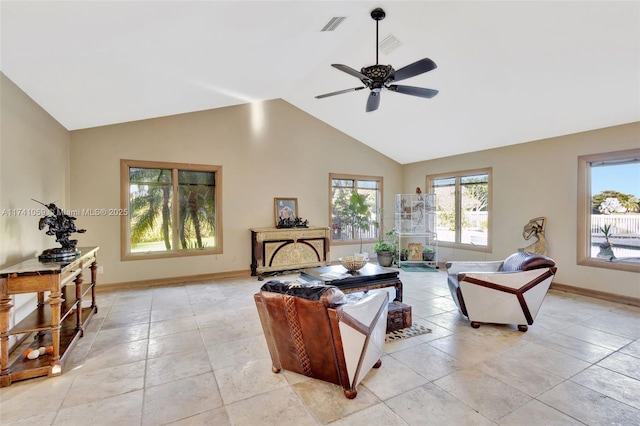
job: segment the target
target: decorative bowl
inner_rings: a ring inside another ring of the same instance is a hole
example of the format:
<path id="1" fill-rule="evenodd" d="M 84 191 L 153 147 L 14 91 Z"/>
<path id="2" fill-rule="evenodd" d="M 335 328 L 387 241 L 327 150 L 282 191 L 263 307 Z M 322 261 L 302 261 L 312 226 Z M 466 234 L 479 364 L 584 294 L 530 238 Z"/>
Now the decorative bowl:
<path id="1" fill-rule="evenodd" d="M 368 261 L 368 258 L 363 256 L 347 256 L 339 258 L 340 264 L 348 270 L 348 271 L 353 272 L 357 271 L 366 265 Z"/>

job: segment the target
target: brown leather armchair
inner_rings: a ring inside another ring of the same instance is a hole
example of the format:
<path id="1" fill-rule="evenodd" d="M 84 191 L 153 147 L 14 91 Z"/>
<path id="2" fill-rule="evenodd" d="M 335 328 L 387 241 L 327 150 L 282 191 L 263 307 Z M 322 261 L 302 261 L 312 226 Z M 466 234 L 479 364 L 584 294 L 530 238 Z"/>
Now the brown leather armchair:
<path id="1" fill-rule="evenodd" d="M 358 301 L 348 303 L 343 293 L 335 286 L 270 281 L 264 284 L 259 292 L 254 297 L 271 357 L 274 374 L 284 369 L 342 386 L 346 397 L 351 399 L 357 396 L 356 387 L 371 369 L 380 367 L 383 352 L 387 318 L 388 295 L 387 291 L 371 292 Z"/>

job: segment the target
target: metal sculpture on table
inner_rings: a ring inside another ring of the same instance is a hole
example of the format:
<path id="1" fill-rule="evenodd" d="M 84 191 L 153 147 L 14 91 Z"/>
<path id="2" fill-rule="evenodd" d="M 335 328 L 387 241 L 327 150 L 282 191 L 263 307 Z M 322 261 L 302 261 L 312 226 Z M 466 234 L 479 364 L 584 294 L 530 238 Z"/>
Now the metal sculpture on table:
<path id="1" fill-rule="evenodd" d="M 60 243 L 61 247 L 44 250 L 42 254 L 38 257 L 40 261 L 60 261 L 76 257 L 81 252 L 76 249 L 77 240 L 69 238 L 72 233 L 85 233 L 86 229 L 77 229 L 74 222 L 76 218 L 68 215 L 53 203 L 45 204 L 39 201 L 32 199 L 48 208 L 54 214 L 51 216 L 47 216 L 40 218 L 38 226 L 41 231 L 45 226 L 49 227 L 45 234 L 56 236 L 56 242 Z"/>
<path id="2" fill-rule="evenodd" d="M 525 240 L 529 240 L 535 236 L 538 240 L 528 246 L 518 249 L 521 251 L 540 254 L 546 256 L 548 247 L 547 241 L 545 235 L 546 217 L 538 217 L 530 220 L 524 227 L 522 235 Z"/>
<path id="3" fill-rule="evenodd" d="M 299 217 L 287 217 L 283 218 L 281 217 L 278 222 L 277 228 L 308 228 L 309 221 L 303 219 Z"/>

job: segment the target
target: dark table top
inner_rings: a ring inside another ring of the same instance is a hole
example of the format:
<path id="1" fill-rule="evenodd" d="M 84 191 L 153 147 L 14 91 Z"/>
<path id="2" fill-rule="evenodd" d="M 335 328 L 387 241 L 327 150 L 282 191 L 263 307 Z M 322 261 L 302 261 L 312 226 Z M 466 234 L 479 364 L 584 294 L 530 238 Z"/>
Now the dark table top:
<path id="1" fill-rule="evenodd" d="M 300 271 L 300 277 L 307 281 L 321 281 L 335 285 L 343 284 L 356 283 L 384 279 L 394 279 L 398 277 L 399 271 L 394 269 L 385 268 L 373 263 L 367 263 L 364 267 L 357 271 L 351 273 L 341 265 L 332 265 L 320 267 L 304 269 Z"/>
<path id="2" fill-rule="evenodd" d="M 12 274 L 23 275 L 32 275 L 33 273 L 44 274 L 52 274 L 61 273 L 64 269 L 77 260 L 94 253 L 100 248 L 98 247 L 77 247 L 80 252 L 78 256 L 68 259 L 56 261 L 41 261 L 37 258 L 32 258 L 1 270 L 0 273 L 0 278 L 5 278 Z"/>

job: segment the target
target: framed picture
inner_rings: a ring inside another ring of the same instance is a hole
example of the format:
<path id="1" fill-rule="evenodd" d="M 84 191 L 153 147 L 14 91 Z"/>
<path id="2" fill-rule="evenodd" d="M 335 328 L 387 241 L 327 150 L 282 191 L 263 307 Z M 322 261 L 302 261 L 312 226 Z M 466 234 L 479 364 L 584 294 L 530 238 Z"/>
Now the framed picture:
<path id="1" fill-rule="evenodd" d="M 299 217 L 298 208 L 297 198 L 274 198 L 274 203 L 275 223 L 277 227 L 279 221 L 285 219 L 289 219 L 293 220 L 297 217 Z"/>
<path id="2" fill-rule="evenodd" d="M 411 261 L 422 261 L 422 244 L 420 243 L 409 243 L 408 246 L 408 260 Z"/>

